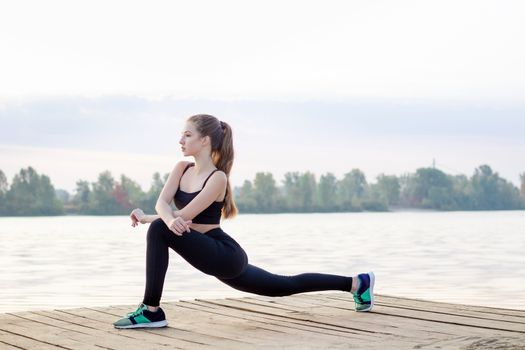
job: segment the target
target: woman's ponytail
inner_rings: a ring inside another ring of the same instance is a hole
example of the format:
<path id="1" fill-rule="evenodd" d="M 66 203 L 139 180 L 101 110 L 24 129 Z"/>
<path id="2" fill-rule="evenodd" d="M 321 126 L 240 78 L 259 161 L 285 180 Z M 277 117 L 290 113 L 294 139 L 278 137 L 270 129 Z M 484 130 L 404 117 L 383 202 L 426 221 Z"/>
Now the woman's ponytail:
<path id="1" fill-rule="evenodd" d="M 223 218 L 232 218 L 239 212 L 235 204 L 229 178 L 233 164 L 234 154 L 232 129 L 226 122 L 220 121 L 214 116 L 203 114 L 199 114 L 190 117 L 188 120 L 194 123 L 198 132 L 203 136 L 209 136 L 211 140 L 212 161 L 217 168 L 225 173 L 227 177 L 227 185 L 226 194 L 222 211 Z"/>
<path id="2" fill-rule="evenodd" d="M 234 217 L 238 211 L 233 198 L 233 192 L 230 185 L 229 176 L 233 165 L 234 155 L 232 128 L 225 122 L 220 122 L 223 133 L 223 137 L 220 148 L 212 155 L 213 161 L 217 168 L 225 172 L 228 178 L 227 189 L 223 211 L 223 216 L 226 218 Z"/>

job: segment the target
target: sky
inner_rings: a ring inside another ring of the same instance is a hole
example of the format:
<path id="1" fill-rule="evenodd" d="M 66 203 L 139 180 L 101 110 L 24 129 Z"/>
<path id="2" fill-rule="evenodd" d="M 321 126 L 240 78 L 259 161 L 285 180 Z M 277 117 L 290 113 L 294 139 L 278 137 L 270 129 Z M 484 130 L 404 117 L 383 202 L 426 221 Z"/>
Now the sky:
<path id="1" fill-rule="evenodd" d="M 235 186 L 254 177 L 256 171 L 271 171 L 278 181 L 286 171 L 312 171 L 318 176 L 329 171 L 339 177 L 354 168 L 362 169 L 371 183 L 379 173 L 400 174 L 433 164 L 448 173 L 471 175 L 477 165 L 487 164 L 516 185 L 524 172 L 525 96 L 525 45 L 524 3 L 519 1 L 220 1 L 23 1 L 0 3 L 0 168 L 10 180 L 19 169 L 30 165 L 50 176 L 55 187 L 72 191 L 78 179 L 93 181 L 102 170 L 109 170 L 117 177 L 123 172 L 147 189 L 154 172 L 168 173 L 181 156 L 177 142 L 186 118 L 195 113 L 210 113 L 231 124 L 235 135 L 236 158 L 231 180 Z"/>

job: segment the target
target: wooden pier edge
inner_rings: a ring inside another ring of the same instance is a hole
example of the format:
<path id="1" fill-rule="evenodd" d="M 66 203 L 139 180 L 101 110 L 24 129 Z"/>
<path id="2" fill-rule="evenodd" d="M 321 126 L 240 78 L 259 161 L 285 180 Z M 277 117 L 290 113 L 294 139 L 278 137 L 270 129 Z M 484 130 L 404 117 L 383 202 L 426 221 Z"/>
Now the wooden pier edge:
<path id="1" fill-rule="evenodd" d="M 518 310 L 436 302 L 383 295 L 376 295 L 373 312 L 359 313 L 354 311 L 354 304 L 350 292 L 330 293 L 305 293 L 282 297 L 270 297 L 255 295 L 237 298 L 181 300 L 160 303 L 168 319 L 168 327 L 156 329 L 115 329 L 111 323 L 134 309 L 137 305 L 119 305 L 5 313 L 0 314 L 0 349 L 80 349 L 123 349 L 127 350 L 164 349 L 465 349 L 525 349 L 525 310 Z"/>

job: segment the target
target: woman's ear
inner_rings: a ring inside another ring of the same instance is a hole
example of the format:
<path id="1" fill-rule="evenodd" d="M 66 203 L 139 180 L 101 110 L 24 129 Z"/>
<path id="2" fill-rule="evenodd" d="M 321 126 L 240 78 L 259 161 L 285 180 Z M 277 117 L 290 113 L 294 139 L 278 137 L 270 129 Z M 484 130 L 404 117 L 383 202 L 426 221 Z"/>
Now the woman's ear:
<path id="1" fill-rule="evenodd" d="M 212 143 L 211 142 L 210 136 L 206 136 L 204 137 L 203 137 L 201 141 L 202 141 L 202 146 L 205 146 Z"/>

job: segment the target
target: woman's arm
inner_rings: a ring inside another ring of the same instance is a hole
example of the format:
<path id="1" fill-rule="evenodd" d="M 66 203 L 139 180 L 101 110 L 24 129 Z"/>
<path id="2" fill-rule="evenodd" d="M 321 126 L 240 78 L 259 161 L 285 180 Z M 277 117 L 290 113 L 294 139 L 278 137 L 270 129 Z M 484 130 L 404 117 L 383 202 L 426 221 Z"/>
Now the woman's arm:
<path id="1" fill-rule="evenodd" d="M 161 217 L 158 215 L 144 215 L 140 221 L 140 223 L 144 224 L 153 222 L 155 220 Z"/>
<path id="2" fill-rule="evenodd" d="M 157 206 L 156 208 L 158 214 L 159 212 L 159 207 L 166 210 L 167 215 L 172 215 L 173 218 L 181 217 L 185 220 L 191 220 L 203 210 L 207 207 L 216 199 L 217 193 L 221 192 L 227 184 L 227 176 L 222 172 L 217 172 L 217 175 L 214 174 L 210 179 L 208 183 L 199 195 L 194 198 L 187 206 L 180 210 L 173 211 L 170 205 L 166 203 L 161 203 L 157 202 Z M 132 212 L 140 223 L 144 224 L 146 223 L 150 223 L 159 218 L 163 219 L 166 222 L 161 215 L 146 215 L 139 209 L 135 209 L 137 210 Z"/>
<path id="3" fill-rule="evenodd" d="M 159 217 L 168 225 L 176 217 L 174 214 L 170 205 L 172 201 L 179 184 L 180 179 L 185 168 L 188 162 L 184 161 L 179 161 L 176 165 L 168 177 L 160 194 L 155 206 L 155 210 Z"/>
<path id="4" fill-rule="evenodd" d="M 150 223 L 159 218 L 161 218 L 160 215 L 144 215 L 140 221 L 142 224 L 149 223 Z M 177 211 L 173 211 L 173 217 L 176 217 L 174 218 L 181 216 L 178 210 Z"/>

